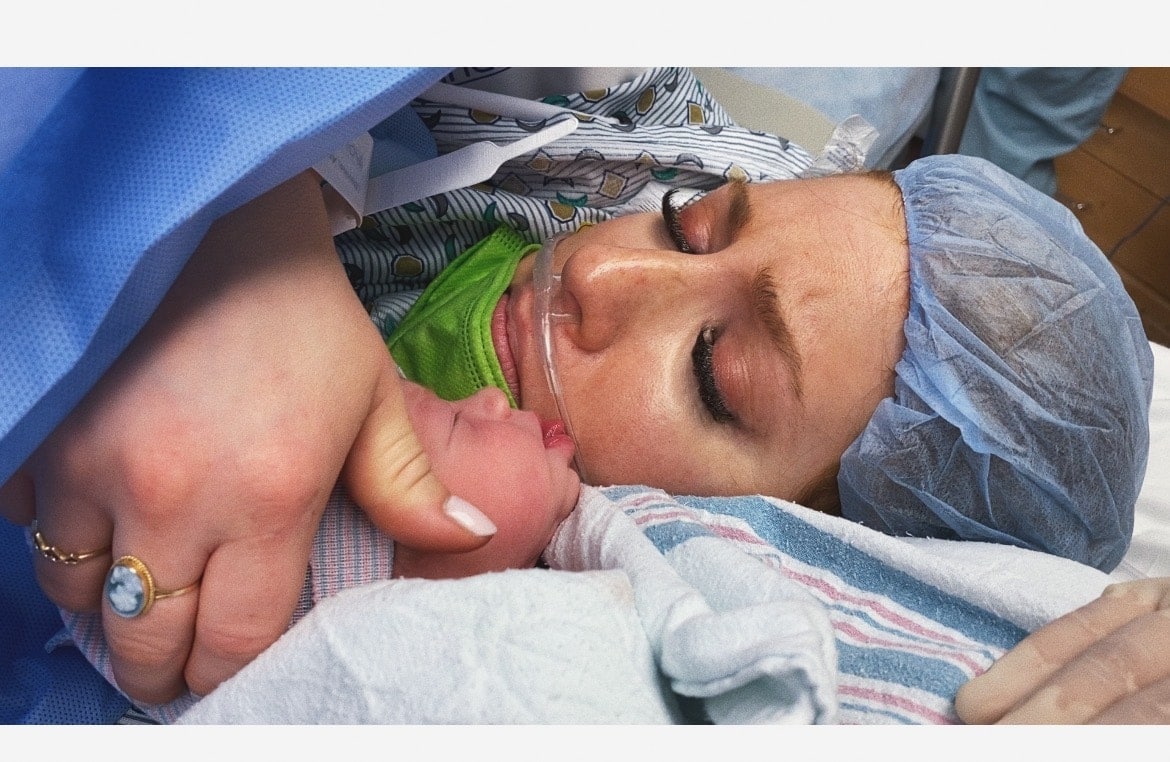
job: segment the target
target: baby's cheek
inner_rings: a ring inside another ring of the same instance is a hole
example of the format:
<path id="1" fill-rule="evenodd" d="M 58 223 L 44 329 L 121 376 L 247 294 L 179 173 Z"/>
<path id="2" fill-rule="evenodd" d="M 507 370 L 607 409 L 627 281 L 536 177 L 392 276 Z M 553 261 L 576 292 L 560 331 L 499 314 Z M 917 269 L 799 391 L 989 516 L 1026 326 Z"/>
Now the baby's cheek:
<path id="1" fill-rule="evenodd" d="M 527 537 L 530 545 L 539 545 L 543 549 L 556 527 L 567 515 L 564 496 L 557 490 L 546 488 L 538 490 L 534 488 L 526 498 L 524 508 L 515 517 L 518 536 Z"/>
<path id="2" fill-rule="evenodd" d="M 496 524 L 498 529 L 497 535 L 484 549 L 495 554 L 499 562 L 510 567 L 531 566 L 549 542 L 556 527 L 563 518 L 563 501 L 554 500 L 552 492 L 546 484 L 535 484 L 531 481 L 523 486 L 517 485 L 506 500 L 495 501 L 489 506 L 480 506 Z"/>

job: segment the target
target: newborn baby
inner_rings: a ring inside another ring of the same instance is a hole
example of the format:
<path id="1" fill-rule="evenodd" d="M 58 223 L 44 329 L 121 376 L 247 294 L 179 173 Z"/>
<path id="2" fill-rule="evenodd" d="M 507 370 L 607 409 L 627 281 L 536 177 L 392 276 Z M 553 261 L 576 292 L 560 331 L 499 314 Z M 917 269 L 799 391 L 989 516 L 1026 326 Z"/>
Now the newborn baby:
<path id="1" fill-rule="evenodd" d="M 571 464 L 575 448 L 561 421 L 541 421 L 534 412 L 511 408 L 504 392 L 494 387 L 485 388 L 462 400 L 446 401 L 421 385 L 404 381 L 404 396 L 412 423 L 437 475 L 450 490 L 473 503 L 497 525 L 497 532 L 483 547 L 466 553 L 439 553 L 414 550 L 396 543 L 393 567 L 394 577 L 457 578 L 485 572 L 534 566 L 556 528 L 575 507 L 580 491 L 580 481 Z"/>

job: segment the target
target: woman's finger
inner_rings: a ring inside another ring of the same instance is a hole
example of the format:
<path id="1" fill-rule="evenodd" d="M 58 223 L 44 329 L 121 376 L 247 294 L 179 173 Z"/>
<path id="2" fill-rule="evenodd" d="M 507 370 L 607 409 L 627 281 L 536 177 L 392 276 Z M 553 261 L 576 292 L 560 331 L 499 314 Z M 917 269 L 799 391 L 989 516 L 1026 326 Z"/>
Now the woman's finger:
<path id="1" fill-rule="evenodd" d="M 185 670 L 186 683 L 195 694 L 205 695 L 245 666 L 282 635 L 288 628 L 304 586 L 314 534 L 323 506 L 323 499 L 313 518 L 293 533 L 245 539 L 219 546 L 209 559 L 202 584 L 199 615 L 195 628 L 195 638 Z"/>
<path id="2" fill-rule="evenodd" d="M 1170 641 L 1170 618 L 1157 612 L 1141 616 L 1091 646 L 1050 678 L 1041 688 L 1003 717 L 1001 722 L 1015 724 L 1083 724 L 1091 720 L 1109 707 L 1126 698 L 1134 695 L 1170 676 L 1170 654 L 1166 653 L 1165 644 Z"/>
<path id="3" fill-rule="evenodd" d="M 103 585 L 102 602 L 103 627 L 110 650 L 111 665 L 118 687 L 136 701 L 151 704 L 163 703 L 179 696 L 184 689 L 183 667 L 191 648 L 197 613 L 201 604 L 203 571 L 207 558 L 206 550 L 191 540 L 192 532 L 148 534 L 138 527 L 124 529 L 119 525 L 112 548 L 114 561 Z"/>
<path id="4" fill-rule="evenodd" d="M 1149 605 L 1131 597 L 1103 594 L 1100 598 L 1057 619 L 1028 636 L 993 664 L 988 671 L 963 685 L 957 693 L 955 704 L 958 716 L 967 724 L 982 724 L 998 722 L 1015 707 L 1023 703 L 1050 680 L 1058 671 L 1078 657 L 1095 643 L 1150 610 Z"/>
<path id="5" fill-rule="evenodd" d="M 1139 691 L 1128 695 L 1113 704 L 1091 720 L 1091 724 L 1154 724 L 1161 725 L 1170 724 L 1170 678 L 1166 678 Z"/>
<path id="6" fill-rule="evenodd" d="M 1131 676 L 1148 684 L 1156 680 L 1166 658 L 1159 652 L 1150 651 L 1150 646 L 1166 640 L 1143 643 L 1135 633 L 1151 627 L 1156 631 L 1170 624 L 1164 615 L 1148 616 L 1166 605 L 1167 587 L 1166 580 L 1144 580 L 1107 587 L 1099 598 L 1037 630 L 998 660 L 987 672 L 961 687 L 956 698 L 956 712 L 965 723 L 1019 722 L 1083 722 L 1132 689 L 1122 682 Z M 1097 706 L 1095 712 L 1079 704 L 1083 699 Z"/>
<path id="7" fill-rule="evenodd" d="M 91 612 L 99 610 L 101 605 L 101 591 L 106 571 L 111 562 L 111 545 L 112 527 L 107 513 L 88 496 L 79 495 L 62 484 L 42 480 L 35 496 L 37 511 L 33 535 L 34 547 L 33 564 L 38 583 L 49 599 L 65 610 L 77 612 Z"/>

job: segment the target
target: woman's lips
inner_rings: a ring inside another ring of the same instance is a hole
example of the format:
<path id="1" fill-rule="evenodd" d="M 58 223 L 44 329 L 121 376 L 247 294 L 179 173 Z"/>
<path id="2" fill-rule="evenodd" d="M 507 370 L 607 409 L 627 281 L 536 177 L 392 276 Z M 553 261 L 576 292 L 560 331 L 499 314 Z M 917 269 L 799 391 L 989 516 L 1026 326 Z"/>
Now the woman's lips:
<path id="1" fill-rule="evenodd" d="M 493 311 L 491 321 L 491 335 L 493 347 L 510 391 L 518 406 L 521 404 L 520 386 L 518 372 L 509 337 L 508 314 L 507 307 L 510 300 L 510 295 L 506 291 L 501 297 Z"/>

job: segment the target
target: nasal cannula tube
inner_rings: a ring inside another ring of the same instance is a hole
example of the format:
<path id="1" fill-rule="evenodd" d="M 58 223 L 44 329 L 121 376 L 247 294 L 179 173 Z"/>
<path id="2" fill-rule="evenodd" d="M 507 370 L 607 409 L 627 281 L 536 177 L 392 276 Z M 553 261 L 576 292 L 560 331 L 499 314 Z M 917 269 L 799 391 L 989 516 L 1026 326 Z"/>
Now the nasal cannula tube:
<path id="1" fill-rule="evenodd" d="M 561 276 L 560 271 L 554 272 L 554 253 L 557 245 L 563 236 L 555 236 L 547 241 L 537 253 L 533 274 L 534 303 L 536 338 L 547 381 L 566 432 L 577 445 L 574 449 L 574 464 L 582 481 L 588 483 L 579 444 L 576 443 L 576 431 L 571 421 L 556 368 L 555 360 L 553 326 L 554 322 L 579 322 L 579 316 L 564 311 L 560 298 Z"/>

